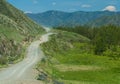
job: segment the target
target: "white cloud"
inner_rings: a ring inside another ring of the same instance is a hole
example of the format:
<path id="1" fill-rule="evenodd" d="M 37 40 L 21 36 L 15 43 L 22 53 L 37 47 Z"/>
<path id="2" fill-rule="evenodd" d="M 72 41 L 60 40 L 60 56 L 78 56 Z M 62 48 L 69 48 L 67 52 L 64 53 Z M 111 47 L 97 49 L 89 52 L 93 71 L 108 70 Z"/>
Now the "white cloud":
<path id="1" fill-rule="evenodd" d="M 108 11 L 115 12 L 116 11 L 116 7 L 111 5 L 108 6 L 103 9 L 103 11 Z"/>
<path id="2" fill-rule="evenodd" d="M 92 6 L 88 4 L 84 4 L 80 6 L 83 8 L 90 8 Z"/>
<path id="3" fill-rule="evenodd" d="M 53 7 L 55 4 L 56 6 L 56 2 L 52 2 Z"/>
<path id="4" fill-rule="evenodd" d="M 23 13 L 33 13 L 30 11 L 26 11 Z"/>
<path id="5" fill-rule="evenodd" d="M 33 0 L 33 3 L 36 4 L 39 2 L 37 0 Z"/>

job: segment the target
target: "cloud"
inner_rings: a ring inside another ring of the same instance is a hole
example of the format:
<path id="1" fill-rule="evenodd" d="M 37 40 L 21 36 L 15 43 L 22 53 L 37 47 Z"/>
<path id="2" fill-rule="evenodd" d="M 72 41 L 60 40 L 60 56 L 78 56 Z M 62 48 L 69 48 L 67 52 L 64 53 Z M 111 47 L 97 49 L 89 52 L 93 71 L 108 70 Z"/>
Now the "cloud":
<path id="1" fill-rule="evenodd" d="M 88 4 L 84 4 L 80 6 L 83 8 L 90 8 L 92 6 Z"/>
<path id="2" fill-rule="evenodd" d="M 55 4 L 56 6 L 56 2 L 52 2 L 53 7 Z"/>
<path id="3" fill-rule="evenodd" d="M 24 13 L 26 14 L 27 13 L 33 13 L 30 11 L 25 11 Z"/>
<path id="4" fill-rule="evenodd" d="M 115 12 L 116 11 L 116 7 L 111 5 L 108 6 L 103 9 L 103 11 L 108 11 Z"/>
<path id="5" fill-rule="evenodd" d="M 33 3 L 36 4 L 39 2 L 37 0 L 33 0 Z"/>

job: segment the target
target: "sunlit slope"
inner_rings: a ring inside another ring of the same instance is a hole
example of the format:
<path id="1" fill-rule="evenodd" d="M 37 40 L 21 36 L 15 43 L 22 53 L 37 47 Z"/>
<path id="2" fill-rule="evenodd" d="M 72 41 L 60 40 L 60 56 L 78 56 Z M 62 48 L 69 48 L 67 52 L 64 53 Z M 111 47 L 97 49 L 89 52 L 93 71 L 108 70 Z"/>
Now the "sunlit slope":
<path id="1" fill-rule="evenodd" d="M 0 0 L 0 68 L 3 64 L 4 65 L 15 62 L 15 61 L 20 59 L 24 57 L 25 47 L 26 44 L 31 41 L 39 34 L 40 34 L 44 33 L 44 29 L 31 20 L 21 11 L 17 9 L 7 2 L 5 1 L 7 0 Z"/>

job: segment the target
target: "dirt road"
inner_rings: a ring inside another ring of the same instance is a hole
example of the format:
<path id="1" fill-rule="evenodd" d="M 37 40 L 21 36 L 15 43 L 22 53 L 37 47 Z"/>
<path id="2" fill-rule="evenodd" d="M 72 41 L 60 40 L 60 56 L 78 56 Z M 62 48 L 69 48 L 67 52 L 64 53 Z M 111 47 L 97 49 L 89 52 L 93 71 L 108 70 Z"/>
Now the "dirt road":
<path id="1" fill-rule="evenodd" d="M 0 71 L 0 84 L 43 84 L 41 81 L 41 83 L 35 79 L 36 75 L 36 70 L 33 68 L 35 68 L 35 64 L 39 61 L 41 60 L 44 55 L 40 48 L 39 47 L 40 44 L 45 42 L 48 41 L 48 36 L 52 33 L 50 33 L 43 35 L 40 39 L 40 40 L 30 43 L 32 44 L 28 47 L 27 51 L 26 58 L 22 61 L 14 65 L 11 65 L 13 66 L 7 68 Z"/>

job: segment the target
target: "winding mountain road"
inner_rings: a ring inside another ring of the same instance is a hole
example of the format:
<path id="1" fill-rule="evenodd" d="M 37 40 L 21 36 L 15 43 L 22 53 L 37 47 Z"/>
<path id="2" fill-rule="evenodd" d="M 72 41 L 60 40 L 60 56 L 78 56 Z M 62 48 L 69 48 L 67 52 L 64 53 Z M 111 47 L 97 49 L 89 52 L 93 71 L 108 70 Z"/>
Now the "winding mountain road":
<path id="1" fill-rule="evenodd" d="M 40 38 L 40 40 L 30 43 L 32 44 L 28 47 L 27 51 L 26 58 L 22 61 L 16 64 L 4 69 L 0 71 L 0 84 L 44 84 L 41 82 L 36 80 L 35 78 L 37 74 L 36 70 L 34 68 L 36 63 L 42 59 L 44 55 L 42 51 L 39 47 L 39 45 L 43 43 L 48 41 L 49 34 L 50 35 L 53 33 L 49 33 L 44 35 Z"/>

